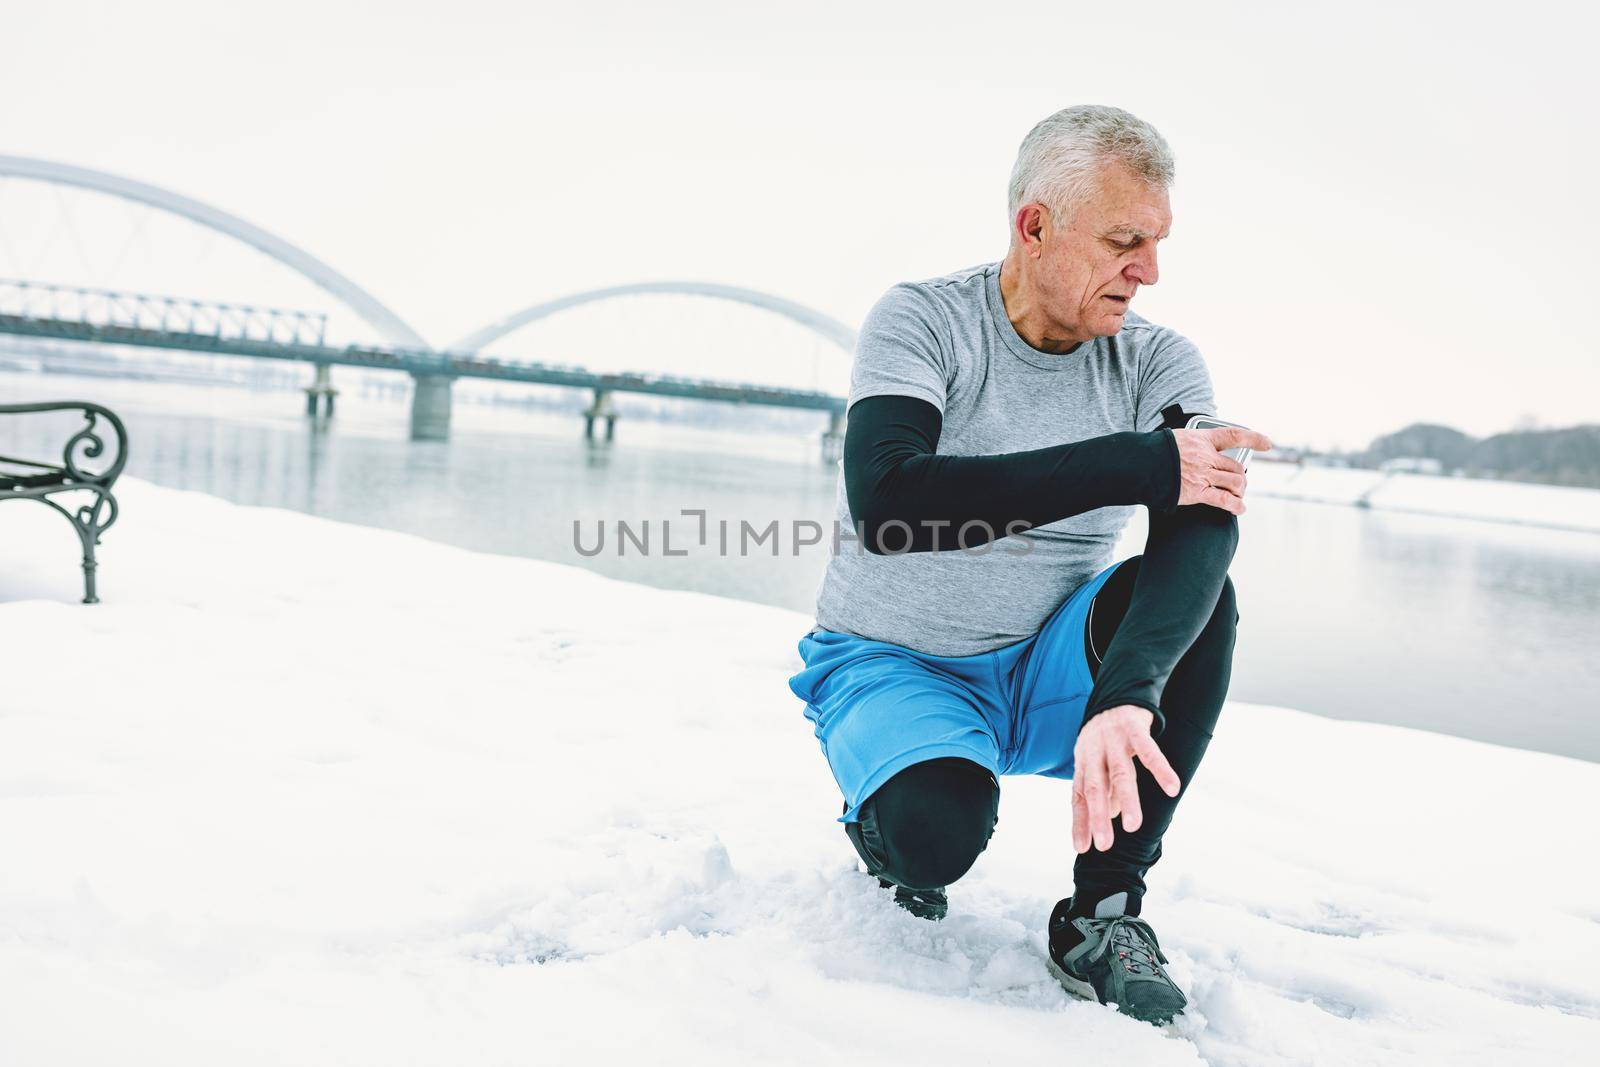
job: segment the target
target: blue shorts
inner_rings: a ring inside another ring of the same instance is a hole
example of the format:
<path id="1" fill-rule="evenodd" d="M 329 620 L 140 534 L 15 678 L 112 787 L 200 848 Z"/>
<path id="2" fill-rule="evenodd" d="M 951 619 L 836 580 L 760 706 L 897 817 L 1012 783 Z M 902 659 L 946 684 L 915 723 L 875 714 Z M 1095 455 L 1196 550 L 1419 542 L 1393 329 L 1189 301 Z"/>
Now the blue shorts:
<path id="1" fill-rule="evenodd" d="M 853 635 L 817 629 L 800 640 L 799 649 L 805 668 L 789 680 L 790 689 L 806 703 L 805 711 L 848 807 L 839 822 L 858 822 L 860 805 L 892 776 L 909 765 L 934 758 L 956 756 L 975 761 L 996 775 L 1037 775 L 1072 778 L 1075 743 L 1093 681 L 1084 651 L 1086 621 L 1092 599 L 1120 562 L 1079 586 L 1032 637 L 990 652 L 961 657 L 943 657 Z"/>

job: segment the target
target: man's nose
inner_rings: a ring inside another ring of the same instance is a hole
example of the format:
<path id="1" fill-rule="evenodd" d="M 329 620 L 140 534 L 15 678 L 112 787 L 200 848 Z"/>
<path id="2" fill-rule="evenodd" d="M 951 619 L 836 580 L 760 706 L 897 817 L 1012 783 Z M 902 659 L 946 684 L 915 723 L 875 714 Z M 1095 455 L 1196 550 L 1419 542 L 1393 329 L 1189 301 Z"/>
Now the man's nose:
<path id="1" fill-rule="evenodd" d="M 1134 258 L 1124 269 L 1125 277 L 1141 285 L 1153 285 L 1157 283 L 1159 275 L 1156 247 L 1154 241 L 1146 241 L 1136 254 Z"/>

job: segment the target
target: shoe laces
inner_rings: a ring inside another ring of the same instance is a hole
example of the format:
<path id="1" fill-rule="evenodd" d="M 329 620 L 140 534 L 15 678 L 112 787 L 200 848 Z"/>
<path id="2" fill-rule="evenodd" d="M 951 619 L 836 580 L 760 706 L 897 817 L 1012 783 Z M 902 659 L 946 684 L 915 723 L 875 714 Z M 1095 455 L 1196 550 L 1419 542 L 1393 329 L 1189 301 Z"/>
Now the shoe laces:
<path id="1" fill-rule="evenodd" d="M 1159 966 L 1168 962 L 1149 924 L 1137 917 L 1125 915 L 1099 919 L 1081 918 L 1076 922 L 1087 937 L 1092 935 L 1098 938 L 1093 949 L 1081 960 L 1082 965 L 1086 966 L 1115 951 L 1119 962 L 1127 973 L 1137 975 L 1164 974 Z"/>

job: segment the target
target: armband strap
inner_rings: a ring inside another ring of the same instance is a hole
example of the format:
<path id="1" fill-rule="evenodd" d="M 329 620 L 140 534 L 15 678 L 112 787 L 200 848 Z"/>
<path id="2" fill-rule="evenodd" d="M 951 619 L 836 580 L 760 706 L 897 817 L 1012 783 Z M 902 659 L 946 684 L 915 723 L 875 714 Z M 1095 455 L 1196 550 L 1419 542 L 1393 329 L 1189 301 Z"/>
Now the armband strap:
<path id="1" fill-rule="evenodd" d="M 1185 428 L 1189 420 L 1201 412 L 1184 412 L 1181 404 L 1175 403 L 1160 410 L 1163 417 L 1163 428 L 1172 429 L 1180 429 Z"/>

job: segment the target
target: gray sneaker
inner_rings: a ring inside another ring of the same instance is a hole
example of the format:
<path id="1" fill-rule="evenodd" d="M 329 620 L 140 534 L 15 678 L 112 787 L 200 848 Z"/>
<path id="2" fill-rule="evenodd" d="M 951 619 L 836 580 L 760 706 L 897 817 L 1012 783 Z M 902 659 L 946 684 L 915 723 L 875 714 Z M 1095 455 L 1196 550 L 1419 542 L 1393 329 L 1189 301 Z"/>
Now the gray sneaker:
<path id="1" fill-rule="evenodd" d="M 1165 1023 L 1183 1010 L 1188 1000 L 1162 967 L 1166 959 L 1149 924 L 1136 916 L 1126 914 L 1127 893 L 1116 893 L 1099 902 L 1091 915 L 1073 907 L 1073 897 L 1059 902 L 1050 918 L 1048 963 L 1053 974 L 1071 995 L 1115 1006 L 1118 1011 L 1146 1022 Z"/>

